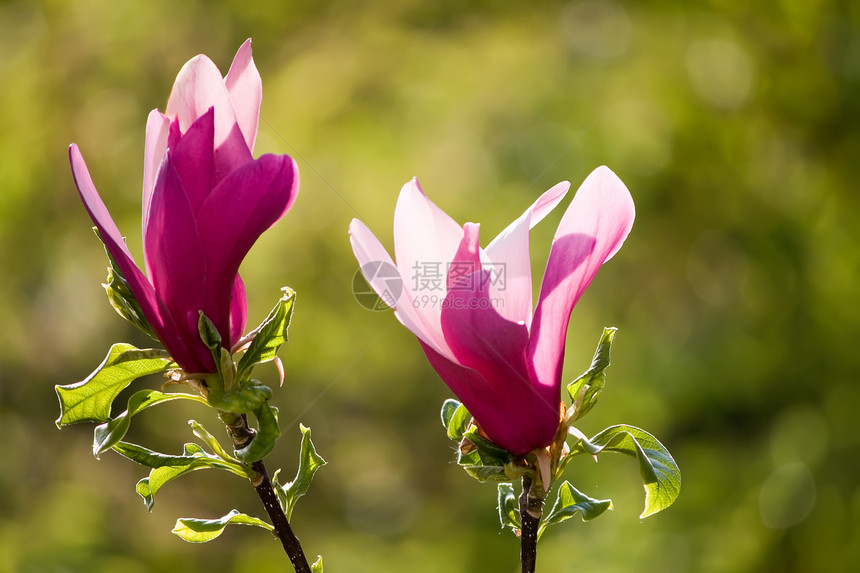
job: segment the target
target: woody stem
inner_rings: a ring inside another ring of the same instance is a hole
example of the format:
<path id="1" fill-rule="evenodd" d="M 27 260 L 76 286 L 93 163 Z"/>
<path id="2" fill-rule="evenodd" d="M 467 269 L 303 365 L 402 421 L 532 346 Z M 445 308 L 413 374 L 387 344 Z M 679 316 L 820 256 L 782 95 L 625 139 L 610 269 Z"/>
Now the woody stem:
<path id="1" fill-rule="evenodd" d="M 249 479 L 268 514 L 274 527 L 274 534 L 280 541 L 296 573 L 312 573 L 298 538 L 293 531 L 279 501 L 263 461 L 261 460 L 252 463 L 251 467 L 255 475 Z M 219 416 L 226 425 L 228 434 L 233 442 L 235 449 L 239 450 L 247 445 L 255 437 L 256 431 L 248 426 L 247 416 L 220 412 Z"/>
<path id="2" fill-rule="evenodd" d="M 536 550 L 538 529 L 542 511 L 543 498 L 532 494 L 532 478 L 527 475 L 522 477 L 522 492 L 519 498 L 519 504 L 521 524 L 521 547 L 520 556 L 522 573 L 535 573 L 536 561 Z"/>

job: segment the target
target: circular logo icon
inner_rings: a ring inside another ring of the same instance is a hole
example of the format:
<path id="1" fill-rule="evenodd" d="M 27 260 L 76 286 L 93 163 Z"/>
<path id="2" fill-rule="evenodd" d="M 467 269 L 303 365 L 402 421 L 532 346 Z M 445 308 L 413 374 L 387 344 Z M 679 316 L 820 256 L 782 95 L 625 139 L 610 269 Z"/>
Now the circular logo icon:
<path id="1" fill-rule="evenodd" d="M 372 261 L 364 265 L 355 273 L 352 283 L 352 287 L 354 298 L 363 307 L 373 311 L 384 311 L 394 308 L 403 291 L 403 283 L 397 268 L 390 263 L 383 261 Z M 370 285 L 369 281 L 375 282 L 385 288 L 379 296 Z"/>

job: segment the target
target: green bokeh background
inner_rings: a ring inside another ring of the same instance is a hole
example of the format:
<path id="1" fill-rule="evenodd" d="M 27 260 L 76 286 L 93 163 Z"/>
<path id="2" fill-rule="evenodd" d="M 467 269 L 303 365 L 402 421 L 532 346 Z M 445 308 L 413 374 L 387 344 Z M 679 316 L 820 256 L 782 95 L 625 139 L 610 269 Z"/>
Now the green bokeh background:
<path id="1" fill-rule="evenodd" d="M 603 456 L 598 465 L 579 458 L 565 476 L 594 497 L 613 497 L 616 509 L 587 524 L 574 520 L 547 533 L 538 551 L 540 572 L 664 572 L 849 571 L 860 569 L 860 386 L 860 332 L 857 168 L 860 152 L 860 4 L 843 0 L 599 2 L 595 1 L 209 2 L 43 0 L 0 3 L 0 422 L 0 572 L 287 571 L 280 545 L 261 530 L 236 527 L 205 547 L 185 544 L 169 532 L 179 516 L 218 517 L 234 507 L 254 515 L 263 513 L 250 487 L 231 475 L 200 471 L 166 487 L 150 515 L 133 489 L 145 470 L 108 452 L 99 461 L 90 456 L 91 427 L 54 428 L 58 408 L 53 385 L 81 380 L 101 361 L 112 341 L 148 342 L 113 313 L 104 296 L 105 257 L 74 189 L 65 154 L 70 142 L 79 143 L 98 187 L 135 253 L 140 253 L 139 208 L 145 118 L 151 108 L 163 108 L 176 73 L 189 57 L 206 52 L 225 72 L 237 47 L 250 36 L 265 92 L 256 152 L 291 153 L 299 163 L 303 182 L 296 206 L 252 251 L 241 270 L 248 286 L 251 324 L 263 318 L 285 283 L 299 292 L 290 341 L 282 350 L 288 379 L 272 400 L 280 409 L 284 435 L 268 463 L 293 475 L 299 440 L 298 422 L 311 426 L 319 452 L 329 460 L 292 518 L 309 555 L 323 554 L 330 572 L 515 572 L 518 543 L 497 524 L 494 487 L 477 484 L 456 466 L 437 414 L 447 393 L 413 338 L 388 312 L 373 313 L 356 304 L 350 289 L 356 266 L 346 237 L 349 220 L 360 216 L 390 248 L 392 211 L 400 185 L 416 175 L 431 198 L 458 221 L 481 221 L 484 244 L 552 184 L 567 179 L 576 187 L 594 167 L 607 163 L 627 183 L 637 204 L 637 222 L 624 248 L 598 276 L 573 313 L 565 365 L 566 381 L 585 369 L 603 326 L 619 326 L 607 388 L 598 407 L 581 423 L 588 435 L 619 421 L 649 429 L 671 449 L 683 472 L 682 495 L 670 510 L 641 521 L 642 490 L 633 460 Z M 174 453 L 192 436 L 184 421 L 193 416 L 217 429 L 211 416 L 192 405 L 169 404 L 134 419 L 133 439 Z M 561 208 L 531 233 L 535 276 L 540 275 Z M 258 372 L 273 385 L 274 368 Z"/>

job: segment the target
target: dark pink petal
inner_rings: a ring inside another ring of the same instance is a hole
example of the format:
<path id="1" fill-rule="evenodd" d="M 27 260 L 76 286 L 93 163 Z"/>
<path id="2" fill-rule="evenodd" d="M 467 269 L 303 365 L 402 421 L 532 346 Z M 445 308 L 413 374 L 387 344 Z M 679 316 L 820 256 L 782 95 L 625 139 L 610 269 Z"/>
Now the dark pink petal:
<path id="1" fill-rule="evenodd" d="M 156 109 L 149 113 L 146 128 L 146 132 L 144 156 L 144 166 L 142 204 L 142 231 L 147 228 L 151 198 L 157 175 L 158 169 L 167 151 L 170 126 L 170 120 Z"/>
<path id="2" fill-rule="evenodd" d="M 253 61 L 250 38 L 240 47 L 224 80 L 233 108 L 237 122 L 241 130 L 248 149 L 253 152 L 254 145 L 257 133 L 262 95 L 262 80 Z"/>
<path id="3" fill-rule="evenodd" d="M 546 416 L 538 417 L 539 422 L 536 426 L 532 403 L 517 403 L 517 398 L 500 392 L 486 381 L 478 372 L 452 362 L 419 340 L 422 347 L 432 367 L 456 396 L 466 407 L 493 443 L 517 455 L 524 455 L 539 447 L 543 447 L 553 439 L 558 423 L 558 410 L 554 416 L 554 421 L 551 427 L 544 422 Z"/>
<path id="4" fill-rule="evenodd" d="M 245 256 L 261 234 L 285 214 L 295 200 L 299 186 L 299 178 L 296 164 L 289 156 L 268 154 L 243 165 L 226 177 L 210 194 L 197 213 L 196 222 L 204 253 L 207 280 L 204 310 L 222 334 L 230 332 L 230 302 L 238 269 Z"/>
<path id="5" fill-rule="evenodd" d="M 397 266 L 404 281 L 404 288 L 411 300 L 436 297 L 438 304 L 419 304 L 416 315 L 421 320 L 421 331 L 439 344 L 439 351 L 446 355 L 450 354 L 441 334 L 441 311 L 438 301 L 442 299 L 445 293 L 444 276 L 448 265 L 453 258 L 463 235 L 463 229 L 450 217 L 428 199 L 415 178 L 414 179 L 403 186 L 395 208 L 394 219 L 394 244 Z M 423 280 L 428 274 L 439 270 L 443 280 L 437 284 Z"/>
<path id="6" fill-rule="evenodd" d="M 166 116 L 178 119 L 181 133 L 185 134 L 192 124 L 211 108 L 215 107 L 214 128 L 214 145 L 216 152 L 215 179 L 219 181 L 229 173 L 253 158 L 238 124 L 233 109 L 231 99 L 220 73 L 214 63 L 207 56 L 199 55 L 187 62 L 180 71 L 174 84 L 167 106 Z"/>
<path id="7" fill-rule="evenodd" d="M 177 173 L 193 214 L 197 212 L 214 187 L 214 159 L 213 148 L 214 126 L 214 107 L 210 109 L 194 122 L 170 151 L 170 160 Z"/>
<path id="8" fill-rule="evenodd" d="M 175 151 L 171 150 L 161 168 L 152 197 L 149 223 L 144 236 L 144 247 L 148 273 L 156 290 L 173 318 L 180 336 L 185 342 L 192 356 L 193 364 L 181 364 L 185 370 L 196 372 L 212 372 L 215 366 L 209 350 L 200 339 L 198 332 L 199 311 L 203 310 L 207 283 L 207 272 L 202 244 L 195 227 L 194 214 L 174 164 Z M 219 330 L 224 337 L 230 330 Z"/>
<path id="9" fill-rule="evenodd" d="M 244 283 L 238 273 L 235 280 L 231 299 L 230 326 L 230 336 L 229 345 L 224 345 L 231 347 L 235 345 L 242 337 L 245 331 L 247 324 L 247 304 L 246 293 Z"/>
<path id="10" fill-rule="evenodd" d="M 582 184 L 564 215 L 554 238 L 536 309 L 529 348 L 529 354 L 538 382 L 542 385 L 554 388 L 560 387 L 565 340 L 572 309 L 601 266 L 620 248 L 632 227 L 635 211 L 629 191 L 613 172 L 606 167 L 600 167 L 590 174 Z"/>
<path id="11" fill-rule="evenodd" d="M 444 336 L 458 364 L 480 373 L 482 377 L 503 400 L 504 405 L 492 414 L 485 414 L 483 418 L 476 416 L 487 433 L 492 436 L 487 427 L 517 424 L 519 433 L 530 440 L 531 449 L 548 445 L 555 433 L 558 423 L 560 397 L 558 391 L 534 385 L 526 355 L 529 338 L 528 328 L 523 324 L 507 320 L 493 307 L 500 302 L 489 298 L 490 274 L 481 269 L 477 224 L 467 223 L 464 228 L 464 237 L 449 271 L 448 292 L 442 307 L 441 323 Z M 457 279 L 450 275 L 475 269 L 471 275 L 463 274 Z"/>
<path id="12" fill-rule="evenodd" d="M 563 182 L 556 185 L 541 195 L 524 213 L 497 236 L 487 247 L 485 253 L 493 265 L 488 269 L 496 274 L 490 282 L 490 297 L 503 302 L 497 306 L 498 313 L 509 320 L 523 323 L 530 328 L 533 315 L 531 267 L 529 251 L 529 231 L 559 204 L 565 196 L 570 186 L 569 182 Z"/>
<path id="13" fill-rule="evenodd" d="M 110 216 L 93 183 L 85 163 L 77 146 L 73 144 L 69 148 L 70 161 L 74 179 L 85 207 L 98 230 L 108 250 L 111 254 L 129 285 L 145 317 L 165 347 L 179 364 L 188 364 L 193 363 L 190 355 L 180 337 L 168 310 L 159 298 L 151 284 L 136 265 L 121 234 Z"/>

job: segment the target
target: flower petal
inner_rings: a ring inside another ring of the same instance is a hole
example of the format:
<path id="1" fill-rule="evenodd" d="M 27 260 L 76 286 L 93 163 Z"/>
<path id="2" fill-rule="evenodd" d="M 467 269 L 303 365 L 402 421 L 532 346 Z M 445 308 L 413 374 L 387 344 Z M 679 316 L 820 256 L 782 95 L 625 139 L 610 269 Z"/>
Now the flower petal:
<path id="1" fill-rule="evenodd" d="M 529 340 L 528 328 L 523 324 L 507 320 L 494 307 L 495 302 L 489 297 L 490 271 L 481 270 L 478 225 L 467 222 L 464 228 L 464 237 L 449 271 L 448 290 L 441 312 L 441 325 L 446 340 L 458 364 L 478 372 L 503 400 L 503 404 L 493 412 L 477 418 L 487 434 L 492 435 L 487 428 L 517 426 L 519 434 L 528 440 L 531 449 L 548 445 L 552 441 L 558 422 L 559 392 L 540 386 L 534 386 L 526 353 Z M 456 272 L 460 278 L 451 277 Z"/>
<path id="2" fill-rule="evenodd" d="M 417 180 L 413 178 L 401 190 L 394 212 L 394 244 L 397 266 L 404 281 L 404 289 L 413 301 L 421 295 L 434 296 L 441 301 L 445 292 L 445 282 L 440 282 L 431 289 L 421 280 L 423 271 L 445 269 L 453 259 L 463 235 L 463 229 L 450 217 L 426 197 Z M 437 341 L 439 351 L 446 356 L 450 354 L 441 332 L 441 309 L 439 304 L 420 305 L 417 313 L 422 325 L 421 330 L 432 340 Z"/>
<path id="3" fill-rule="evenodd" d="M 196 213 L 214 187 L 214 161 L 213 148 L 214 126 L 214 108 L 210 108 L 193 123 L 170 151 L 170 160 L 178 176 L 190 207 L 192 214 Z"/>
<path id="4" fill-rule="evenodd" d="M 235 116 L 230 96 L 219 71 L 213 62 L 205 55 L 198 55 L 185 64 L 177 76 L 167 105 L 166 116 L 178 118 L 180 131 L 185 134 L 193 123 L 211 108 L 215 107 L 214 128 L 214 144 L 216 151 L 215 177 L 218 182 L 239 166 L 251 160 L 252 156 Z"/>
<path id="5" fill-rule="evenodd" d="M 258 128 L 259 116 L 262 97 L 262 81 L 252 57 L 251 41 L 249 37 L 239 49 L 224 80 L 230 98 L 237 122 L 241 130 L 248 149 L 253 151 Z"/>
<path id="6" fill-rule="evenodd" d="M 145 317 L 165 347 L 179 364 L 187 364 L 192 362 L 190 355 L 179 336 L 169 312 L 156 293 L 152 285 L 135 263 L 122 236 L 108 212 L 95 187 L 77 145 L 72 144 L 69 150 L 70 162 L 75 182 L 84 205 L 92 220 L 99 231 L 101 238 L 126 280 Z"/>
<path id="7" fill-rule="evenodd" d="M 493 265 L 490 272 L 505 273 L 490 282 L 490 298 L 503 301 L 497 308 L 498 312 L 507 319 L 516 322 L 523 322 L 527 328 L 531 326 L 533 310 L 532 305 L 532 290 L 531 267 L 529 252 L 529 231 L 559 204 L 566 195 L 571 183 L 565 181 L 556 185 L 541 195 L 524 213 L 497 236 L 486 248 L 486 254 Z"/>
<path id="8" fill-rule="evenodd" d="M 393 303 L 396 318 L 409 330 L 425 343 L 438 350 L 446 345 L 435 337 L 440 333 L 425 331 L 424 326 L 413 305 L 411 294 L 402 287 L 403 278 L 400 274 L 400 285 L 392 284 L 394 277 L 388 275 L 388 271 L 396 268 L 390 256 L 376 237 L 364 223 L 357 219 L 353 219 L 349 227 L 350 242 L 361 271 L 365 279 L 378 296 L 388 304 Z M 401 293 L 397 296 L 398 285 Z"/>
<path id="9" fill-rule="evenodd" d="M 148 222 L 151 198 L 157 175 L 158 169 L 167 151 L 170 126 L 170 120 L 156 109 L 150 112 L 147 120 L 145 141 L 142 207 L 142 231 L 146 229 Z"/>
<path id="10" fill-rule="evenodd" d="M 238 273 L 234 283 L 231 300 L 230 323 L 230 336 L 229 347 L 233 347 L 242 337 L 245 331 L 247 324 L 247 304 L 245 284 Z"/>
<path id="11" fill-rule="evenodd" d="M 536 309 L 529 348 L 529 356 L 539 383 L 543 385 L 555 387 L 560 385 L 566 334 L 572 309 L 599 269 L 620 248 L 632 227 L 635 211 L 630 193 L 618 177 L 607 167 L 600 167 L 589 175 L 580 187 L 564 215 L 554 238 Z"/>
<path id="12" fill-rule="evenodd" d="M 174 162 L 176 151 L 170 150 L 159 172 L 151 202 L 150 218 L 144 237 L 144 247 L 147 271 L 155 288 L 172 316 L 180 337 L 185 341 L 193 360 L 192 364 L 179 363 L 185 370 L 193 372 L 212 372 L 215 366 L 209 350 L 200 339 L 198 331 L 199 310 L 205 312 L 204 303 L 207 285 L 207 272 L 203 246 L 197 232 L 194 220 L 194 214 Z M 223 337 L 227 337 L 229 330 L 216 323 Z"/>
<path id="13" fill-rule="evenodd" d="M 262 233 L 283 216 L 293 203 L 298 192 L 299 178 L 296 164 L 289 156 L 267 154 L 240 167 L 218 184 L 201 206 L 197 214 L 196 223 L 204 252 L 207 281 L 204 311 L 223 335 L 229 332 L 230 302 L 238 269 L 246 254 Z"/>

